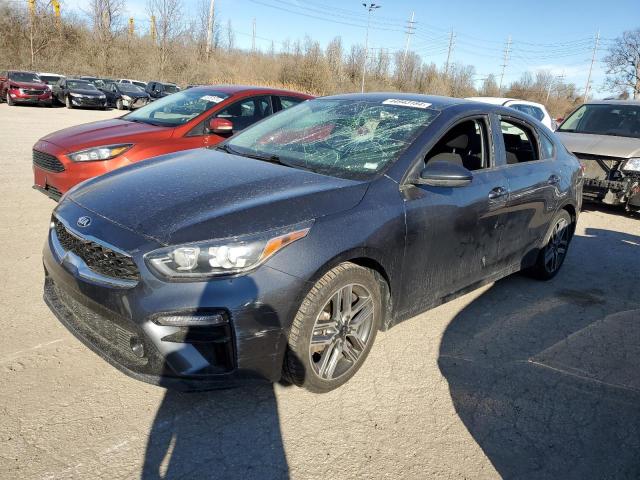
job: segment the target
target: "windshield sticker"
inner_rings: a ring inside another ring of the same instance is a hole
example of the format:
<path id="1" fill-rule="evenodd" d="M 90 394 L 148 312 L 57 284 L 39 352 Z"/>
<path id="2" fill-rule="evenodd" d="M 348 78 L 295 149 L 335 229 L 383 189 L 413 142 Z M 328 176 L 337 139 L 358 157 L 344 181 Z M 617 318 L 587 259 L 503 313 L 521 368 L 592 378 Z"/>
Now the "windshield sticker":
<path id="1" fill-rule="evenodd" d="M 430 103 L 410 100 L 396 99 L 387 99 L 382 102 L 383 105 L 392 105 L 408 107 L 413 108 L 428 109 L 432 104 Z"/>
<path id="2" fill-rule="evenodd" d="M 377 169 L 378 165 L 377 163 L 370 163 L 368 162 L 363 165 L 363 167 L 366 169 L 371 169 L 373 170 Z"/>
<path id="3" fill-rule="evenodd" d="M 212 95 L 204 95 L 206 96 L 202 96 L 201 99 L 202 100 L 209 102 L 219 103 L 223 101 L 225 99 L 223 98 L 218 96 Z"/>

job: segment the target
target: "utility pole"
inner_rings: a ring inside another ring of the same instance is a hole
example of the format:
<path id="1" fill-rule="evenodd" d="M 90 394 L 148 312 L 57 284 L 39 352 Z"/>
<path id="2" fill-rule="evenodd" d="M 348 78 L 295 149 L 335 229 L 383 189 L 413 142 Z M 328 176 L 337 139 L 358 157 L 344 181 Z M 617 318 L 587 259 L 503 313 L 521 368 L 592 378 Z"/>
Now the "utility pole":
<path id="1" fill-rule="evenodd" d="M 449 70 L 450 62 L 452 51 L 455 45 L 455 34 L 453 30 L 453 28 L 450 33 L 449 39 L 449 43 L 447 57 L 445 67 L 445 76 L 448 76 Z"/>
<path id="2" fill-rule="evenodd" d="M 361 89 L 361 93 L 364 93 L 364 89 L 366 70 L 368 55 L 368 44 L 370 23 L 371 15 L 372 11 L 381 7 L 381 6 L 374 3 L 366 4 L 368 3 L 361 3 L 368 11 L 367 27 L 366 30 L 365 45 L 364 60 L 362 70 Z"/>
<path id="3" fill-rule="evenodd" d="M 415 30 L 414 23 L 415 25 L 414 18 L 414 11 L 411 14 L 410 20 L 408 20 L 406 30 L 405 29 L 406 37 L 406 42 L 403 56 L 402 67 L 403 76 L 404 75 L 406 63 L 409 47 L 411 35 L 413 35 Z"/>
<path id="4" fill-rule="evenodd" d="M 507 68 L 510 57 L 511 50 L 512 38 L 509 34 L 508 38 L 504 53 L 502 68 L 499 86 L 499 95 L 503 94 L 502 93 L 502 87 L 506 68 Z"/>
<path id="5" fill-rule="evenodd" d="M 256 41 L 255 43 L 256 37 L 256 18 L 254 17 L 252 21 L 252 45 L 251 49 L 252 53 L 255 53 L 256 49 Z"/>
<path id="6" fill-rule="evenodd" d="M 213 37 L 214 19 L 214 0 L 210 0 L 208 16 L 206 47 L 206 55 L 209 59 Z"/>
<path id="7" fill-rule="evenodd" d="M 590 85 L 593 67 L 595 62 L 596 57 L 600 39 L 600 31 L 598 30 L 595 38 L 594 49 L 593 47 L 592 57 L 589 70 L 585 88 L 584 102 L 588 101 L 588 97 L 590 92 Z"/>

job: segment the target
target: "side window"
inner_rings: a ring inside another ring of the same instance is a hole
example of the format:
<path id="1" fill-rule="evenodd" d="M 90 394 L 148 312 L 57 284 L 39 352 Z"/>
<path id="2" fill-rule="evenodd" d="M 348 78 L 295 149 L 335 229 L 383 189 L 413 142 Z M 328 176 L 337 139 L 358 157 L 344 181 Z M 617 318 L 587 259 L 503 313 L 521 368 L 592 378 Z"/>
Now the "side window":
<path id="1" fill-rule="evenodd" d="M 541 157 L 545 159 L 549 159 L 554 157 L 554 146 L 552 141 L 544 134 L 540 132 L 539 136 L 541 145 Z"/>
<path id="2" fill-rule="evenodd" d="M 544 116 L 544 112 L 540 108 L 533 106 L 531 106 L 532 113 L 533 117 L 540 121 L 543 120 Z"/>
<path id="3" fill-rule="evenodd" d="M 260 96 L 244 99 L 234 103 L 216 115 L 218 117 L 227 118 L 233 122 L 234 126 L 234 131 L 239 131 L 260 120 L 272 114 L 272 108 L 269 96 Z"/>
<path id="4" fill-rule="evenodd" d="M 531 130 L 523 124 L 509 121 L 501 119 L 501 127 L 505 148 L 507 164 L 514 164 L 532 161 L 539 160 L 539 156 L 536 139 Z"/>
<path id="5" fill-rule="evenodd" d="M 458 124 L 448 131 L 429 152 L 425 159 L 425 163 L 433 161 L 444 161 L 454 163 L 473 171 L 489 167 L 489 152 L 488 133 L 486 121 L 482 119 L 472 119 Z"/>
<path id="6" fill-rule="evenodd" d="M 304 101 L 304 99 L 292 97 L 280 97 L 280 102 L 282 110 L 284 110 L 291 107 L 296 105 Z"/>

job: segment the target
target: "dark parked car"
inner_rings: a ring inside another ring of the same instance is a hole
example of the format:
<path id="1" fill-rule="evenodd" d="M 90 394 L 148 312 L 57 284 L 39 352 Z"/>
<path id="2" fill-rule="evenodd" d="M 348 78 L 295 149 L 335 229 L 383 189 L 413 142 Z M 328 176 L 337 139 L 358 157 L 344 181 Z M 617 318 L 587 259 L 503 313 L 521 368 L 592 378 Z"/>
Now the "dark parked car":
<path id="1" fill-rule="evenodd" d="M 152 81 L 147 83 L 145 91 L 149 94 L 152 100 L 162 98 L 174 93 L 180 91 L 180 88 L 176 85 L 172 83 L 164 83 L 162 82 Z"/>
<path id="2" fill-rule="evenodd" d="M 58 317 L 77 336 L 116 367 L 139 379 L 167 386 L 195 389 L 227 384 L 241 378 L 261 378 L 276 381 L 284 374 L 292 382 L 317 392 L 328 391 L 346 382 L 362 365 L 379 331 L 489 282 L 523 269 L 540 279 L 551 279 L 563 265 L 581 205 L 581 168 L 551 132 L 531 117 L 504 107 L 446 98 L 393 93 L 337 96 L 311 100 L 261 121 L 213 149 L 197 149 L 160 157 L 92 179 L 67 194 L 54 211 L 44 253 L 46 302 Z"/>
<path id="3" fill-rule="evenodd" d="M 105 95 L 102 91 L 98 90 L 94 84 L 87 80 L 79 79 L 72 79 L 62 78 L 52 89 L 53 96 L 56 101 L 63 104 L 70 109 L 77 107 L 87 107 L 105 109 L 107 106 L 107 100 Z"/>
<path id="4" fill-rule="evenodd" d="M 20 71 L 10 71 L 6 72 L 0 72 L 0 101 L 6 101 L 9 107 L 19 103 L 43 105 L 49 107 L 52 105 L 52 99 L 51 92 L 45 83 L 40 79 L 36 73 Z"/>
<path id="5" fill-rule="evenodd" d="M 126 109 L 131 110 L 147 105 L 150 101 L 150 96 L 142 89 L 132 84 L 114 82 L 107 84 L 102 88 L 99 89 L 106 95 L 107 101 L 107 105 L 122 110 Z"/>
<path id="6" fill-rule="evenodd" d="M 579 158 L 585 170 L 584 193 L 585 200 L 597 203 L 622 206 L 628 210 L 640 211 L 640 101 L 626 101 L 611 100 L 590 103 L 579 107 L 566 119 L 558 129 L 558 135 L 567 148 Z"/>

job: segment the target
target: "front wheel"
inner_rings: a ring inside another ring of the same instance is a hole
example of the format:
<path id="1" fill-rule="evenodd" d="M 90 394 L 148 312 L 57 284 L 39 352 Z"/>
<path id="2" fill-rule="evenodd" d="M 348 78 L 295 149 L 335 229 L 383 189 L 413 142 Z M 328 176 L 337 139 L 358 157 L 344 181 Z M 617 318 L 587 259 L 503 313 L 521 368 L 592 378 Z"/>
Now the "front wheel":
<path id="1" fill-rule="evenodd" d="M 539 252 L 536 262 L 529 272 L 532 276 L 541 280 L 548 280 L 553 278 L 559 271 L 565 259 L 572 236 L 572 218 L 566 210 L 561 210 L 556 216 L 551 224 L 551 229 L 547 236 L 547 241 L 545 245 Z"/>
<path id="2" fill-rule="evenodd" d="M 119 110 L 124 110 L 124 105 L 122 99 L 117 99 L 116 104 L 116 108 Z"/>
<path id="3" fill-rule="evenodd" d="M 65 99 L 66 108 L 69 109 L 73 109 L 73 106 L 70 95 L 69 97 L 68 95 Z"/>
<path id="4" fill-rule="evenodd" d="M 374 272 L 366 268 L 350 263 L 343 263 L 326 273 L 313 287 L 304 299 L 292 324 L 284 367 L 285 376 L 289 381 L 310 391 L 320 393 L 332 390 L 344 384 L 354 375 L 364 362 L 372 346 L 381 323 L 382 308 L 379 282 Z"/>
<path id="5" fill-rule="evenodd" d="M 14 106 L 15 104 L 8 91 L 6 94 L 6 101 L 9 106 Z"/>

